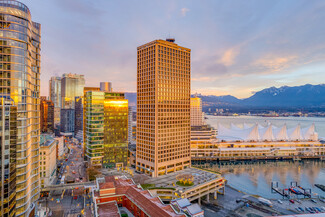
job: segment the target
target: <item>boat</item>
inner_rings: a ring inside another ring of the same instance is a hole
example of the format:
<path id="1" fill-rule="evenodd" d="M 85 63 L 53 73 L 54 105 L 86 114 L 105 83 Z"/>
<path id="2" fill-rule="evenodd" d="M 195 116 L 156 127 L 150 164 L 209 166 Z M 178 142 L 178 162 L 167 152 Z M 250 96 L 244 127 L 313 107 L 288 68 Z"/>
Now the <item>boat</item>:
<path id="1" fill-rule="evenodd" d="M 303 194 L 299 189 L 295 187 L 293 187 L 289 188 L 290 191 L 295 194 L 299 195 Z"/>

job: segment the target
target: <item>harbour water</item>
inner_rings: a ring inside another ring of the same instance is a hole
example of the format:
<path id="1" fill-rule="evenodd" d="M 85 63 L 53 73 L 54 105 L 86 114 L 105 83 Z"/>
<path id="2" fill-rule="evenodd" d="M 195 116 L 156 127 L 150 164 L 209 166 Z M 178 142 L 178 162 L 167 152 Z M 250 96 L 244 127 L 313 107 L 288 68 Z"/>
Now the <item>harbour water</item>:
<path id="1" fill-rule="evenodd" d="M 279 188 L 288 188 L 291 184 L 291 182 L 296 182 L 302 187 L 311 189 L 312 195 L 316 197 L 319 195 L 325 197 L 325 192 L 314 186 L 314 184 L 325 184 L 325 162 L 317 161 L 306 161 L 298 162 L 280 161 L 278 162 L 258 162 L 248 165 L 242 162 L 236 164 L 232 163 L 211 165 L 209 169 L 220 171 L 228 181 L 228 185 L 243 192 L 254 195 L 258 195 L 270 199 L 282 198 L 282 196 L 271 191 L 271 185 L 272 181 L 277 181 L 279 184 Z M 231 123 L 237 124 L 239 127 L 245 123 L 252 124 L 257 123 L 264 124 L 271 123 L 277 126 L 280 126 L 286 123 L 288 128 L 293 127 L 300 123 L 302 127 L 307 127 L 314 123 L 319 136 L 325 138 L 325 118 L 291 117 L 258 117 L 244 116 L 230 117 L 208 116 L 207 123 L 216 128 L 219 122 L 228 128 Z"/>

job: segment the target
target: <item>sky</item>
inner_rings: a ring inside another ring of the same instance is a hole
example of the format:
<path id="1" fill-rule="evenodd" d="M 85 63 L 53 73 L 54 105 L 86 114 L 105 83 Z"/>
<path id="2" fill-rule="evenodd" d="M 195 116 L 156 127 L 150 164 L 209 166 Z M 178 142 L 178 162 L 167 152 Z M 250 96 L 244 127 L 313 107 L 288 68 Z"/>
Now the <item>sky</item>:
<path id="1" fill-rule="evenodd" d="M 249 97 L 255 92 L 271 86 L 294 86 L 306 84 L 318 84 L 325 83 L 325 1 L 317 0 L 158 0 L 20 0 L 28 6 L 31 12 L 33 21 L 41 23 L 42 27 L 41 78 L 41 95 L 48 95 L 48 82 L 51 76 L 60 76 L 64 73 L 85 74 L 86 86 L 99 86 L 100 81 L 109 81 L 113 83 L 113 89 L 117 91 L 136 92 L 136 55 L 137 47 L 153 40 L 174 37 L 177 44 L 191 49 L 191 62 L 192 93 L 200 93 L 206 95 L 231 95 L 241 98 Z"/>

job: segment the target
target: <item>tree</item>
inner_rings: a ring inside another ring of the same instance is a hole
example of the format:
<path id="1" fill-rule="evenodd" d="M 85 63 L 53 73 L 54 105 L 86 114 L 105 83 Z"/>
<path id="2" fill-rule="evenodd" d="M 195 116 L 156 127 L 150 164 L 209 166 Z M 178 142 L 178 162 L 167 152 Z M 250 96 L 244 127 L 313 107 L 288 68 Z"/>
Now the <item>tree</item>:
<path id="1" fill-rule="evenodd" d="M 100 170 L 99 172 L 95 167 L 89 167 L 91 168 L 87 168 L 87 174 L 90 182 L 91 181 L 92 181 L 96 179 L 96 176 L 101 174 Z"/>

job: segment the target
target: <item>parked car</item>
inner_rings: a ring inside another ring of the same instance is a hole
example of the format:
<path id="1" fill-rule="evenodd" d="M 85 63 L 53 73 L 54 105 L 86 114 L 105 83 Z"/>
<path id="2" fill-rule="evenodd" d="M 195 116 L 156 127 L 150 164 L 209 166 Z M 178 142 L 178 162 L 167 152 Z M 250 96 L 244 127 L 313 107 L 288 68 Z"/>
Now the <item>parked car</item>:
<path id="1" fill-rule="evenodd" d="M 291 202 L 293 205 L 295 203 L 294 200 L 290 199 L 289 202 Z"/>
<path id="2" fill-rule="evenodd" d="M 314 203 L 316 203 L 318 202 L 314 199 L 312 199 L 310 200 Z"/>

